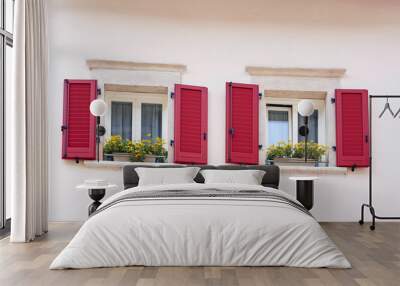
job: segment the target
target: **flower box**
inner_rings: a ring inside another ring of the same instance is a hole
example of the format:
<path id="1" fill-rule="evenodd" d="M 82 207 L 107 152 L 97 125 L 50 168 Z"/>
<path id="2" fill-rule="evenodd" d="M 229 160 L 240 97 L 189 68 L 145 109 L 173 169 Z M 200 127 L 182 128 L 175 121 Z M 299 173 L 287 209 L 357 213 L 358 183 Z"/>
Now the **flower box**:
<path id="1" fill-rule="evenodd" d="M 283 166 L 293 165 L 300 166 L 316 166 L 318 162 L 317 160 L 309 159 L 305 163 L 305 158 L 274 158 L 273 161 L 274 165 Z"/>
<path id="2" fill-rule="evenodd" d="M 127 162 L 131 161 L 131 159 L 132 155 L 129 153 L 112 153 L 111 156 L 112 156 L 114 161 Z"/>
<path id="3" fill-rule="evenodd" d="M 161 156 L 157 155 L 146 154 L 144 160 L 144 162 L 158 163 L 162 163 L 165 162 L 166 157 L 165 156 Z"/>
<path id="4" fill-rule="evenodd" d="M 127 140 L 122 139 L 120 135 L 114 135 L 106 140 L 103 148 L 105 160 L 106 159 L 112 158 L 113 161 L 117 161 L 128 162 L 132 161 L 135 162 L 144 162 L 161 163 L 165 162 L 168 152 L 163 139 L 161 138 L 156 138 L 155 141 L 149 140 L 141 140 L 137 141 Z"/>

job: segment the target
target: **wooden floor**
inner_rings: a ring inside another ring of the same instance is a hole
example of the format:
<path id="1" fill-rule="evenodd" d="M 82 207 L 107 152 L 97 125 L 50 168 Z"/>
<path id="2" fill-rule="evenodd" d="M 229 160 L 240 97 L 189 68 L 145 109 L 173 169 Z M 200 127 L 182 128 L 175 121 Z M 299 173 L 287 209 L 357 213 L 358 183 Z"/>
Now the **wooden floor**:
<path id="1" fill-rule="evenodd" d="M 324 228 L 351 262 L 354 268 L 348 270 L 332 269 L 307 269 L 280 267 L 134 267 L 80 270 L 48 270 L 49 264 L 67 243 L 78 229 L 80 225 L 72 223 L 52 223 L 48 235 L 32 243 L 26 244 L 10 244 L 7 238 L 0 241 L 0 286 L 37 285 L 54 285 L 59 286 L 66 285 L 70 286 L 81 285 L 138 285 L 142 286 L 163 285 L 171 286 L 188 285 L 225 285 L 229 286 L 240 285 L 335 285 L 369 285 L 400 286 L 400 223 L 379 223 L 375 232 L 371 232 L 367 225 L 361 226 L 355 223 L 328 223 L 322 224 Z"/>

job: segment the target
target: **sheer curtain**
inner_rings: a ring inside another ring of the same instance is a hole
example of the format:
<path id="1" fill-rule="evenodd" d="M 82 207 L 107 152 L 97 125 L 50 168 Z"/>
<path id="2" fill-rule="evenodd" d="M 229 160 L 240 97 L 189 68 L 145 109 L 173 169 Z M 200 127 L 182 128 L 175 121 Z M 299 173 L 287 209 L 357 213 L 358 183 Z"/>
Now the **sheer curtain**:
<path id="1" fill-rule="evenodd" d="M 12 208 L 11 209 L 11 233 L 10 242 L 28 242 L 48 231 L 48 204 L 47 199 L 48 191 L 47 148 L 48 144 L 47 129 L 47 52 L 46 17 L 45 0 L 22 0 L 15 2 L 15 25 L 14 52 L 13 95 L 10 103 L 11 107 L 9 119 L 11 146 L 7 146 L 7 152 L 10 152 L 10 179 Z"/>
<path id="2" fill-rule="evenodd" d="M 157 137 L 162 137 L 162 104 L 149 104 L 143 103 L 141 109 L 141 139 L 149 139 L 154 142 Z"/>
<path id="3" fill-rule="evenodd" d="M 309 117 L 308 127 L 309 129 L 308 140 L 313 142 L 318 143 L 318 110 L 315 110 L 313 114 Z M 305 118 L 299 114 L 298 117 L 298 125 L 299 127 L 305 124 Z M 305 141 L 305 137 L 298 134 L 298 141 Z"/>
<path id="4" fill-rule="evenodd" d="M 268 113 L 268 145 L 275 144 L 281 141 L 288 142 L 289 140 L 289 118 L 288 111 L 281 111 L 269 110 Z"/>
<path id="5" fill-rule="evenodd" d="M 119 135 L 125 140 L 132 140 L 132 103 L 126 102 L 112 102 L 111 107 L 112 111 L 111 112 L 111 135 Z"/>

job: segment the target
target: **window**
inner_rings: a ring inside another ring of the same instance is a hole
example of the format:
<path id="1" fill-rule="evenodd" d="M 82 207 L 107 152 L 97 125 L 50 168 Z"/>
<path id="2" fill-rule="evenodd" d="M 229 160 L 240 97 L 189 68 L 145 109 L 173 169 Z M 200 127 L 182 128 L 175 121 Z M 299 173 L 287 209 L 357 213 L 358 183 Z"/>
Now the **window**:
<path id="1" fill-rule="evenodd" d="M 167 138 L 167 132 L 166 128 L 167 124 L 167 105 L 168 99 L 167 94 L 134 93 L 126 92 L 110 92 L 106 91 L 106 101 L 111 111 L 106 116 L 106 137 L 113 135 L 119 135 L 126 140 L 151 140 L 153 141 L 158 137 L 165 139 Z"/>
<path id="2" fill-rule="evenodd" d="M 318 143 L 318 110 L 314 110 L 314 113 L 309 117 L 308 124 L 309 131 L 308 138 L 309 141 L 314 141 L 312 142 Z M 299 114 L 298 115 L 298 123 L 299 127 L 304 125 L 305 123 L 305 118 Z M 305 141 L 305 137 L 300 135 L 298 132 L 298 142 Z"/>
<path id="3" fill-rule="evenodd" d="M 132 140 L 132 102 L 121 102 L 113 101 L 111 104 L 111 135 L 119 135 L 125 140 Z"/>
<path id="4" fill-rule="evenodd" d="M 11 93 L 11 80 L 12 82 L 11 74 L 13 63 L 12 55 L 13 39 L 13 24 L 14 4 L 14 0 L 0 0 L 0 61 L 1 65 L 0 70 L 0 237 L 6 224 L 6 218 L 7 220 L 7 229 L 9 226 L 9 222 L 8 218 L 11 216 L 10 211 L 10 195 L 7 191 L 4 184 L 4 158 L 6 153 L 4 149 L 6 137 L 5 136 L 5 124 L 4 120 L 6 107 L 5 106 L 9 101 L 5 98 L 9 98 Z"/>
<path id="5" fill-rule="evenodd" d="M 267 100 L 268 104 L 266 106 L 266 139 L 267 147 L 281 141 L 297 143 L 305 140 L 305 138 L 299 134 L 299 127 L 304 126 L 304 117 L 298 114 L 297 106 L 301 99 L 277 98 L 268 97 Z M 308 124 L 309 130 L 308 140 L 321 144 L 325 144 L 325 100 L 313 100 L 313 102 L 315 109 L 313 114 L 309 118 Z"/>
<path id="6" fill-rule="evenodd" d="M 158 137 L 162 138 L 162 104 L 146 103 L 141 103 L 141 117 L 140 124 L 141 134 L 140 139 L 145 140 L 150 140 L 154 141 Z M 132 140 L 132 127 L 133 102 L 123 102 L 111 101 L 111 135 L 119 135 L 125 140 Z"/>
<path id="7" fill-rule="evenodd" d="M 291 121 L 292 110 L 291 106 L 280 106 L 268 105 L 267 108 L 267 138 L 268 146 L 283 141 L 287 142 L 292 141 L 292 119 Z"/>
<path id="8" fill-rule="evenodd" d="M 4 26 L 6 31 L 10 33 L 13 33 L 13 29 L 14 13 L 14 0 L 6 0 L 4 1 L 5 17 L 4 22 L 5 22 Z"/>
<path id="9" fill-rule="evenodd" d="M 162 104 L 142 103 L 141 108 L 141 139 L 146 140 L 150 140 L 154 141 L 158 137 L 162 138 Z"/>

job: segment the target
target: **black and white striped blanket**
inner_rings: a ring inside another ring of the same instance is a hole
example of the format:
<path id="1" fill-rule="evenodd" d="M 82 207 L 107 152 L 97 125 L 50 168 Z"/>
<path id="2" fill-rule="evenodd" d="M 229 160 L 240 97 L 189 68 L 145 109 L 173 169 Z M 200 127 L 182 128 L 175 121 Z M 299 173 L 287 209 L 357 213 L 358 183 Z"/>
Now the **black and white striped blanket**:
<path id="1" fill-rule="evenodd" d="M 197 200 L 202 199 L 207 200 L 214 199 L 225 200 L 223 199 L 236 200 L 252 200 L 273 202 L 290 206 L 308 215 L 312 216 L 308 210 L 304 206 L 297 202 L 277 193 L 269 191 L 253 190 L 235 190 L 233 191 L 221 190 L 214 188 L 209 189 L 195 190 L 174 190 L 152 191 L 145 191 L 131 192 L 121 196 L 103 205 L 95 212 L 91 216 L 95 215 L 121 203 L 131 201 L 165 200 L 188 200 L 195 199 Z"/>

